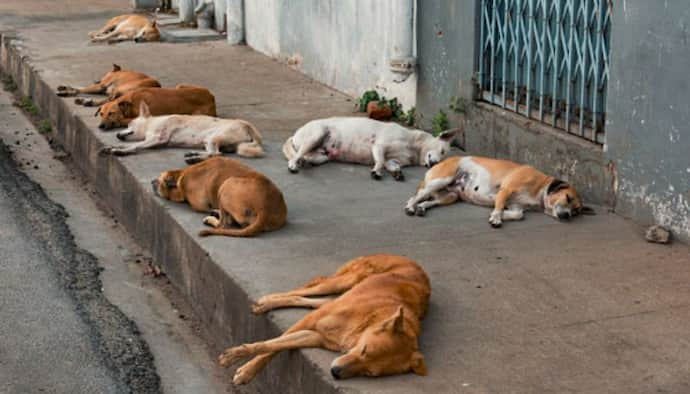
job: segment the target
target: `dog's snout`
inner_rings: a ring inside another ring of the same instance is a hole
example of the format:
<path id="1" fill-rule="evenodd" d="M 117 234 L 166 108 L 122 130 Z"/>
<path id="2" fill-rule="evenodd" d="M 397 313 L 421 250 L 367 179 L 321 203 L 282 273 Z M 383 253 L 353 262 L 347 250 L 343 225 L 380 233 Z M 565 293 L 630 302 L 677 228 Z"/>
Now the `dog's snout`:
<path id="1" fill-rule="evenodd" d="M 101 129 L 106 129 L 106 127 L 105 123 L 100 123 L 98 127 Z"/>
<path id="2" fill-rule="evenodd" d="M 135 37 L 134 40 L 134 42 L 139 43 L 141 39 L 139 37 Z"/>
<path id="3" fill-rule="evenodd" d="M 566 211 L 561 211 L 563 212 L 559 212 L 557 215 L 560 220 L 569 220 L 571 217 L 571 213 Z"/>
<path id="4" fill-rule="evenodd" d="M 124 141 L 126 140 L 126 136 L 128 136 L 126 134 L 118 133 L 117 132 L 116 136 L 119 140 Z"/>
<path id="5" fill-rule="evenodd" d="M 341 379 L 342 375 L 342 368 L 335 366 L 331 368 L 331 372 L 332 376 L 336 379 Z"/>

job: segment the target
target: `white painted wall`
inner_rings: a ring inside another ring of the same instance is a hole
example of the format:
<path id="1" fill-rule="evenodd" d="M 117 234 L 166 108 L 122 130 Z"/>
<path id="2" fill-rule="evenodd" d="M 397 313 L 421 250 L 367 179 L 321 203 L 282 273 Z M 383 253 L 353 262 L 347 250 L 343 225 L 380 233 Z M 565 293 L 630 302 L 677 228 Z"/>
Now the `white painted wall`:
<path id="1" fill-rule="evenodd" d="M 402 45 L 401 31 L 405 31 L 401 24 L 405 23 L 405 14 L 409 15 L 415 1 L 407 0 L 245 0 L 245 36 L 248 45 L 257 50 L 270 56 L 287 62 L 314 79 L 354 96 L 359 96 L 364 91 L 374 87 L 387 97 L 397 97 L 407 109 L 415 104 L 417 77 L 413 74 L 403 82 L 394 82 L 401 76 L 390 71 L 389 65 L 391 58 L 396 56 Z M 408 31 L 408 46 L 414 48 L 413 32 Z"/>

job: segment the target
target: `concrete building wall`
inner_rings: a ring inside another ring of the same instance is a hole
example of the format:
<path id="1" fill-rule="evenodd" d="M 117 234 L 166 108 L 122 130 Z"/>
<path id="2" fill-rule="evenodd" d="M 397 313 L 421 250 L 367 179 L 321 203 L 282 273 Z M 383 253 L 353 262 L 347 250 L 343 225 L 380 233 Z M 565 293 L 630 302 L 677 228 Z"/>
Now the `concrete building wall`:
<path id="1" fill-rule="evenodd" d="M 617 212 L 642 224 L 659 223 L 670 227 L 680 239 L 690 240 L 690 118 L 689 81 L 686 77 L 690 58 L 690 9 L 686 0 L 669 0 L 662 2 L 643 0 L 628 0 L 614 3 L 611 39 L 610 76 L 607 105 L 606 144 L 601 147 L 497 107 L 474 101 L 475 89 L 473 80 L 476 64 L 477 1 L 473 0 L 419 1 L 417 18 L 418 78 L 417 109 L 424 127 L 429 127 L 432 117 L 441 109 L 448 114 L 452 126 L 460 126 L 464 132 L 460 142 L 471 153 L 514 160 L 531 164 L 540 169 L 574 183 L 588 201 L 613 207 Z M 466 109 L 459 114 L 448 109 L 452 97 L 460 98 Z"/>
<path id="2" fill-rule="evenodd" d="M 415 2 L 402 0 L 302 0 L 298 1 L 278 0 L 245 0 L 245 35 L 248 46 L 287 63 L 317 80 L 356 97 L 366 90 L 376 88 L 388 97 L 398 97 L 406 107 L 414 105 L 416 88 L 416 74 L 411 75 L 405 82 L 395 82 L 396 75 L 390 71 L 389 64 L 403 39 L 398 33 L 403 22 L 399 17 L 401 8 L 410 6 Z M 407 40 L 412 46 L 414 37 L 410 36 Z"/>
<path id="3" fill-rule="evenodd" d="M 459 127 L 464 131 L 458 142 L 468 153 L 517 161 L 530 164 L 543 171 L 575 184 L 587 202 L 612 206 L 615 199 L 613 190 L 615 173 L 604 155 L 601 147 L 578 139 L 497 107 L 475 101 L 476 35 L 478 28 L 478 0 L 419 1 L 417 18 L 418 77 L 417 110 L 422 127 L 429 128 L 433 117 L 440 109 L 447 113 L 451 127 Z M 458 112 L 448 108 L 451 101 L 462 104 L 463 110 Z"/>
<path id="4" fill-rule="evenodd" d="M 646 0 L 627 0 L 614 7 L 610 68 L 611 72 L 607 105 L 607 134 L 606 155 L 615 163 L 618 174 L 618 187 L 616 211 L 643 223 L 659 223 L 670 227 L 676 235 L 686 239 L 690 238 L 690 80 L 687 75 L 690 64 L 690 8 L 687 0 L 650 1 Z"/>

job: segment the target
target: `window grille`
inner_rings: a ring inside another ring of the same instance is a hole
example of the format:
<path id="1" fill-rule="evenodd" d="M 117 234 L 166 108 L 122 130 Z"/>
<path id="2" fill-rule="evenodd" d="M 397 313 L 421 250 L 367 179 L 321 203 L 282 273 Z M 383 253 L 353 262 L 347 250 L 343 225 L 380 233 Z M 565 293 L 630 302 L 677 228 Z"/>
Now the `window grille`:
<path id="1" fill-rule="evenodd" d="M 609 77 L 609 58 L 612 0 L 481 0 L 478 77 L 481 99 L 515 112 L 601 144 L 604 140 L 605 108 L 607 85 Z"/>

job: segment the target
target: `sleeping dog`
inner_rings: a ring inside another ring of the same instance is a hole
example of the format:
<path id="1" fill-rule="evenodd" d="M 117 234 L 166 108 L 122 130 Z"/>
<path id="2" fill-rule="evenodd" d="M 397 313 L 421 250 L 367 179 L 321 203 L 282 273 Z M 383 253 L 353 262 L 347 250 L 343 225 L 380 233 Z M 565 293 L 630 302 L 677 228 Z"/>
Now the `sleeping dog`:
<path id="1" fill-rule="evenodd" d="M 134 71 L 124 70 L 117 64 L 113 64 L 113 69 L 107 73 L 99 80 L 90 85 L 80 88 L 76 88 L 68 86 L 58 86 L 57 91 L 57 96 L 64 97 L 76 96 L 80 94 L 94 94 L 105 95 L 108 97 L 98 101 L 91 99 L 78 98 L 74 100 L 76 104 L 87 106 L 100 106 L 121 96 L 127 93 L 141 88 L 156 87 L 161 87 L 159 82 L 146 74 Z"/>
<path id="2" fill-rule="evenodd" d="M 123 141 L 134 140 L 139 142 L 123 147 L 105 146 L 100 152 L 118 155 L 133 154 L 140 150 L 163 146 L 197 148 L 205 147 L 206 153 L 189 152 L 185 155 L 187 164 L 193 164 L 214 156 L 221 155 L 221 151 L 233 151 L 243 157 L 261 157 L 264 153 L 261 134 L 251 123 L 236 119 L 223 119 L 202 115 L 178 115 L 152 116 L 146 103 L 141 101 L 138 117 L 130 122 L 128 128 L 117 133 L 116 137 Z"/>
<path id="3" fill-rule="evenodd" d="M 147 17 L 142 15 L 131 14 L 129 15 L 122 15 L 111 18 L 100 30 L 91 32 L 88 34 L 92 42 L 101 42 L 114 43 L 132 40 L 136 42 L 160 41 L 160 31 L 156 20 L 151 21 Z"/>
<path id="4" fill-rule="evenodd" d="M 578 214 L 595 214 L 591 208 L 583 206 L 582 201 L 573 187 L 567 183 L 545 174 L 530 166 L 503 160 L 472 156 L 461 157 L 457 156 L 447 159 L 427 171 L 424 180 L 420 183 L 416 195 L 409 199 L 405 208 L 406 214 L 423 216 L 427 209 L 439 205 L 449 205 L 459 200 L 466 201 L 479 205 L 494 207 L 488 222 L 494 227 L 500 227 L 503 220 L 521 220 L 525 208 L 534 208 L 542 210 L 548 215 L 565 221 Z"/>
<path id="5" fill-rule="evenodd" d="M 403 180 L 402 166 L 422 165 L 430 167 L 443 159 L 450 152 L 450 143 L 455 135 L 455 131 L 446 131 L 437 138 L 423 131 L 407 129 L 395 123 L 388 123 L 360 117 L 337 117 L 311 121 L 299 129 L 283 144 L 283 152 L 288 161 L 288 169 L 295 174 L 305 162 L 316 165 L 332 160 L 372 165 L 371 176 L 377 180 L 382 178 L 384 167 L 398 182 Z"/>
<path id="6" fill-rule="evenodd" d="M 380 254 L 355 258 L 344 265 L 331 277 L 316 277 L 303 287 L 284 293 L 271 294 L 260 298 L 253 308 L 253 313 L 264 313 L 277 308 L 292 307 L 303 307 L 315 309 L 291 327 L 279 337 L 270 340 L 242 345 L 227 349 L 219 358 L 219 363 L 226 367 L 244 358 L 254 357 L 237 370 L 233 380 L 234 384 L 245 384 L 254 378 L 278 352 L 293 349 L 316 347 L 344 353 L 332 361 L 330 372 L 334 378 L 341 379 L 357 376 L 380 376 L 413 372 L 419 375 L 427 375 L 424 358 L 419 350 L 418 337 L 421 331 L 421 321 L 425 315 L 431 291 L 428 276 L 418 264 L 406 257 Z M 340 295 L 334 299 L 328 295 Z"/>

